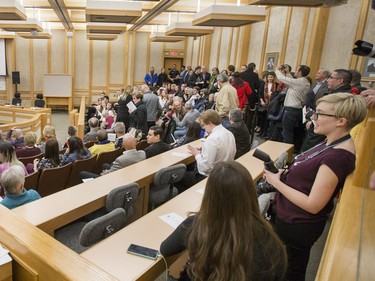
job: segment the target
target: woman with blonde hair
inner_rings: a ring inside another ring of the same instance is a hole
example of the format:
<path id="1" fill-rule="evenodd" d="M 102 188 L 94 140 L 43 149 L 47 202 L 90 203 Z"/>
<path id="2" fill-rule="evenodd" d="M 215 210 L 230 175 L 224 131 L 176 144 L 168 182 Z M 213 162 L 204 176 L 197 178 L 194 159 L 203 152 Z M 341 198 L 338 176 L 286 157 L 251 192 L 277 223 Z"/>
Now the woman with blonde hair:
<path id="1" fill-rule="evenodd" d="M 122 88 L 121 92 L 118 97 L 118 110 L 117 115 L 116 122 L 123 122 L 125 125 L 126 129 L 128 129 L 130 125 L 130 120 L 129 115 L 130 115 L 128 111 L 129 110 L 127 104 L 132 101 L 132 86 L 128 85 L 125 90 L 123 89 Z"/>
<path id="2" fill-rule="evenodd" d="M 189 261 L 181 275 L 180 280 L 212 281 L 283 280 L 286 269 L 286 255 L 284 247 L 268 222 L 261 216 L 252 177 L 245 167 L 234 161 L 218 162 L 209 175 L 206 186 L 200 210 L 194 215 L 187 218 L 161 245 L 160 252 L 165 256 L 173 255 L 187 249 L 189 253 Z"/>
<path id="3" fill-rule="evenodd" d="M 366 113 L 366 104 L 363 97 L 345 93 L 338 93 L 325 96 L 317 101 L 316 111 L 311 118 L 315 124 L 314 133 L 326 136 L 326 140 L 312 148 L 296 156 L 288 171 L 280 170 L 277 175 L 265 170 L 264 177 L 268 183 L 274 186 L 278 191 L 275 199 L 276 215 L 275 226 L 277 232 L 287 247 L 289 265 L 287 275 L 287 280 L 305 280 L 305 274 L 311 247 L 323 232 L 327 218 L 333 209 L 334 199 L 344 184 L 346 177 L 354 171 L 356 158 L 354 143 L 350 135 L 350 130 L 365 119 Z M 281 173 L 285 175 L 281 180 Z"/>

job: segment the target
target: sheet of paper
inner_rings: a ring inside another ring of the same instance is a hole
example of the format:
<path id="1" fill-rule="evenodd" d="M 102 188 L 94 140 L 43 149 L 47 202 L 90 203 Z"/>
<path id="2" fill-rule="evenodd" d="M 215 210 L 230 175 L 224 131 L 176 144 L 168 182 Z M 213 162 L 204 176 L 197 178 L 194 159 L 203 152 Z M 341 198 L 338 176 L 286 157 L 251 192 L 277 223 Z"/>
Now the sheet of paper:
<path id="1" fill-rule="evenodd" d="M 85 178 L 87 179 L 82 179 L 83 182 L 87 182 L 92 180 L 95 178 Z"/>
<path id="2" fill-rule="evenodd" d="M 136 110 L 137 108 L 131 100 L 127 105 L 128 109 L 129 107 L 130 112 L 132 112 Z"/>
<path id="3" fill-rule="evenodd" d="M 9 251 L 5 249 L 0 245 L 0 265 L 1 265 L 5 264 L 11 261 L 12 260 L 10 256 L 8 255 Z"/>
<path id="4" fill-rule="evenodd" d="M 160 219 L 175 229 L 184 221 L 184 218 L 173 212 L 171 213 L 160 216 L 159 217 Z"/>
<path id="5" fill-rule="evenodd" d="M 204 194 L 205 190 L 205 187 L 201 188 L 195 191 L 201 194 Z"/>
<path id="6" fill-rule="evenodd" d="M 189 157 L 192 155 L 188 153 L 173 152 L 172 151 L 171 155 L 184 158 Z"/>
<path id="7" fill-rule="evenodd" d="M 307 110 L 305 105 L 302 109 L 302 122 L 303 124 L 306 123 L 307 119 L 306 121 L 306 116 Z"/>
<path id="8" fill-rule="evenodd" d="M 116 134 L 114 133 L 108 133 L 108 140 L 112 142 L 115 142 L 116 138 Z"/>

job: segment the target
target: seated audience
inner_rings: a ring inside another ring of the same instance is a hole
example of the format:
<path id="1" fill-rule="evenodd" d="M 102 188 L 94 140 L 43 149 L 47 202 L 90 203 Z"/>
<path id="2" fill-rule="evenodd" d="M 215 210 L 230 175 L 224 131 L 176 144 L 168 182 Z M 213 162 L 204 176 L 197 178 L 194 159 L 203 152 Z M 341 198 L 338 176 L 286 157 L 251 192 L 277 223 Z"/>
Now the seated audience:
<path id="1" fill-rule="evenodd" d="M 86 159 L 91 157 L 91 153 L 86 147 L 85 148 L 81 139 L 77 137 L 70 137 L 68 141 L 68 147 L 65 152 L 62 160 L 61 165 L 64 165 L 73 162 L 77 160 Z"/>
<path id="2" fill-rule="evenodd" d="M 98 155 L 103 152 L 105 152 L 112 151 L 116 149 L 113 142 L 112 144 L 112 142 L 108 140 L 108 133 L 106 130 L 102 129 L 98 131 L 97 136 L 98 143 L 90 147 L 89 150 L 92 156 Z"/>
<path id="3" fill-rule="evenodd" d="M 37 155 L 41 153 L 41 152 L 40 148 L 36 146 L 37 136 L 34 132 L 29 132 L 25 134 L 24 140 L 25 146 L 20 148 L 16 150 L 16 155 L 18 158 L 23 157 L 29 157 Z"/>
<path id="4" fill-rule="evenodd" d="M 34 189 L 26 190 L 24 187 L 25 177 L 24 170 L 19 166 L 16 165 L 11 167 L 2 173 L 1 178 L 1 184 L 5 190 L 5 197 L 0 203 L 7 208 L 12 209 L 25 204 L 36 200 L 41 198 L 39 194 Z"/>
<path id="5" fill-rule="evenodd" d="M 8 141 L 17 149 L 25 146 L 24 141 L 24 137 L 21 129 L 17 128 L 12 128 L 14 129 L 9 130 L 7 134 L 6 139 Z"/>
<path id="6" fill-rule="evenodd" d="M 104 164 L 103 167 L 104 168 L 101 175 L 104 175 L 118 170 L 136 163 L 146 159 L 146 155 L 144 151 L 141 150 L 137 151 L 136 147 L 137 141 L 132 134 L 128 133 L 123 137 L 122 146 L 125 150 L 122 155 L 117 158 L 112 164 Z M 98 174 L 87 172 L 81 172 L 80 175 L 81 179 L 90 178 L 95 178 L 99 176 Z"/>
<path id="7" fill-rule="evenodd" d="M 164 134 L 164 132 L 162 128 L 158 126 L 151 126 L 149 130 L 147 137 L 147 143 L 151 145 L 144 150 L 146 154 L 146 158 L 150 158 L 164 152 L 168 151 L 170 148 L 170 146 L 162 141 L 162 137 Z"/>
<path id="8" fill-rule="evenodd" d="M 97 133 L 99 130 L 99 122 L 98 118 L 94 117 L 91 117 L 88 122 L 90 130 L 89 132 L 84 135 L 83 141 L 84 143 L 93 141 L 97 141 Z"/>
<path id="9" fill-rule="evenodd" d="M 15 165 L 19 166 L 24 169 L 24 174 L 28 176 L 28 173 L 23 163 L 18 160 L 16 155 L 15 148 L 7 141 L 0 141 L 0 175 L 6 170 Z M 3 196 L 4 192 L 0 185 L 0 196 Z"/>
<path id="10" fill-rule="evenodd" d="M 114 125 L 114 131 L 116 135 L 116 138 L 114 144 L 116 149 L 122 146 L 123 138 L 125 134 L 126 130 L 125 125 L 123 122 L 116 122 Z"/>
<path id="11" fill-rule="evenodd" d="M 234 135 L 236 146 L 237 151 L 235 155 L 235 159 L 245 154 L 250 151 L 250 133 L 246 125 L 243 120 L 243 111 L 237 108 L 235 109 L 231 109 L 229 113 L 229 118 L 230 124 L 227 129 Z"/>
<path id="12" fill-rule="evenodd" d="M 68 146 L 68 140 L 69 138 L 74 136 L 78 136 L 78 131 L 76 127 L 71 125 L 69 126 L 68 127 L 68 137 L 66 142 L 64 143 L 63 147 L 65 150 Z"/>
<path id="13" fill-rule="evenodd" d="M 189 254 L 189 260 L 180 276 L 180 280 L 223 280 L 227 281 L 264 280 L 284 280 L 287 264 L 287 259 L 285 249 L 271 226 L 260 213 L 253 180 L 247 169 L 237 162 L 230 161 L 217 163 L 209 175 L 200 210 L 187 218 L 167 239 L 162 242 L 160 249 L 161 254 L 165 256 L 171 256 L 187 249 Z"/>
<path id="14" fill-rule="evenodd" d="M 58 143 L 56 139 L 53 138 L 48 140 L 47 141 L 45 145 L 45 152 L 44 156 L 41 160 L 37 159 L 34 159 L 34 171 L 38 171 L 40 172 L 44 169 L 54 168 L 59 167 L 62 162 L 63 158 L 63 154 L 59 154 L 59 148 Z"/>
<path id="15" fill-rule="evenodd" d="M 221 161 L 233 161 L 236 153 L 236 146 L 235 139 L 232 133 L 226 129 L 221 124 L 221 119 L 218 113 L 214 110 L 210 109 L 202 113 L 199 119 L 201 125 L 208 135 L 201 148 L 199 148 L 188 145 L 188 149 L 194 156 L 196 160 L 198 173 L 201 175 L 196 179 L 198 180 L 209 175 L 210 171 L 214 168 L 215 164 Z"/>
<path id="16" fill-rule="evenodd" d="M 104 109 L 102 113 L 101 124 L 101 128 L 104 129 L 108 130 L 112 129 L 112 125 L 114 124 L 114 117 L 109 114 L 109 111 L 105 110 Z"/>
<path id="17" fill-rule="evenodd" d="M 356 158 L 354 142 L 350 135 L 350 130 L 356 125 L 363 121 L 367 113 L 365 100 L 360 96 L 347 93 L 338 93 L 325 96 L 318 100 L 316 110 L 312 118 L 315 124 L 314 133 L 326 135 L 326 140 L 314 147 L 295 157 L 293 163 L 289 167 L 286 177 L 281 178 L 282 169 L 276 175 L 264 169 L 264 177 L 266 181 L 278 190 L 275 200 L 276 212 L 276 219 L 275 223 L 276 231 L 285 243 L 288 255 L 288 263 L 287 280 L 305 280 L 305 275 L 311 248 L 321 235 L 325 227 L 328 215 L 332 212 L 334 205 L 334 199 L 342 188 L 347 176 L 354 171 Z"/>
<path id="18" fill-rule="evenodd" d="M 45 145 L 47 140 L 51 138 L 53 138 L 57 139 L 56 137 L 55 128 L 52 126 L 47 125 L 47 126 L 44 127 L 43 132 L 43 137 L 44 137 L 42 141 L 39 145 L 39 147 L 43 154 L 45 151 Z M 58 146 L 60 150 L 62 147 L 61 143 L 57 140 L 58 142 Z"/>
<path id="19" fill-rule="evenodd" d="M 174 136 L 176 140 L 177 139 L 185 135 L 187 131 L 187 126 L 190 124 L 195 122 L 198 117 L 199 117 L 200 113 L 198 110 L 193 108 L 191 103 L 189 102 L 185 104 L 185 108 L 187 111 L 181 121 L 178 119 L 176 113 L 173 113 L 172 116 L 173 119 L 176 123 L 176 128 L 174 132 Z"/>

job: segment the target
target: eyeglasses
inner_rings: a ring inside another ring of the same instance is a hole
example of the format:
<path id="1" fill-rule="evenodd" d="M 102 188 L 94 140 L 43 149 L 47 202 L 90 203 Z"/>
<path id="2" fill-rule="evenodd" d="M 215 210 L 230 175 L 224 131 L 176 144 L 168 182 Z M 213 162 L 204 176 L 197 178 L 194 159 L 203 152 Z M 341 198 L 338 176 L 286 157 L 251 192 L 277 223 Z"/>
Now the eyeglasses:
<path id="1" fill-rule="evenodd" d="M 316 119 L 319 119 L 319 116 L 335 117 L 338 117 L 335 115 L 322 113 L 314 112 L 313 115 Z"/>
<path id="2" fill-rule="evenodd" d="M 342 78 L 337 77 L 333 77 L 331 74 L 328 78 L 329 79 L 334 79 L 337 80 Z"/>

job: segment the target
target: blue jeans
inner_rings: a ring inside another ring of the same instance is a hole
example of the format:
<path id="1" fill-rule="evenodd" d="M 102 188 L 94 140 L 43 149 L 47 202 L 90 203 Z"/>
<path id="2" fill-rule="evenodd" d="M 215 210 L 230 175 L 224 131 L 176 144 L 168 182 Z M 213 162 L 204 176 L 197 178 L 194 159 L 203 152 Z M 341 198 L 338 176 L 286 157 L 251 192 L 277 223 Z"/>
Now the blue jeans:
<path id="1" fill-rule="evenodd" d="M 186 134 L 187 130 L 188 129 L 184 128 L 182 129 L 176 129 L 174 132 L 174 136 L 176 140 L 182 137 Z"/>

